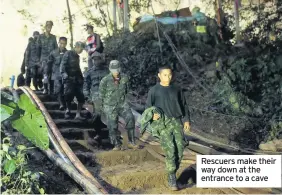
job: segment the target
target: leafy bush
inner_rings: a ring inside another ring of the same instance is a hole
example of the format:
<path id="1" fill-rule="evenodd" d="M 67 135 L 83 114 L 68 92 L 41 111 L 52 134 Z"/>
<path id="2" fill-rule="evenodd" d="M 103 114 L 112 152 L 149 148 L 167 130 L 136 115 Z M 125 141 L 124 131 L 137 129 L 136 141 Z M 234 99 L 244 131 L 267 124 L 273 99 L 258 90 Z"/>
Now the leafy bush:
<path id="1" fill-rule="evenodd" d="M 18 145 L 15 149 L 10 142 L 10 139 L 6 137 L 3 139 L 0 152 L 1 164 L 1 183 L 0 183 L 2 194 L 34 194 L 38 193 L 43 194 L 45 193 L 43 188 L 40 188 L 39 183 L 39 177 L 44 173 L 40 172 L 39 173 L 28 170 L 27 165 L 27 159 L 26 150 L 31 149 L 26 147 L 23 145 Z"/>

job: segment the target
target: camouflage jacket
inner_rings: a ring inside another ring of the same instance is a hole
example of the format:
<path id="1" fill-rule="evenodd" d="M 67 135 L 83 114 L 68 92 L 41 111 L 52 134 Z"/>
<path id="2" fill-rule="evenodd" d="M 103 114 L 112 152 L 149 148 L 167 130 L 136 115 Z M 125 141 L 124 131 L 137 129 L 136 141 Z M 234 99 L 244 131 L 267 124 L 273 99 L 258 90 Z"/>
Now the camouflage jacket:
<path id="1" fill-rule="evenodd" d="M 109 106 L 119 106 L 123 104 L 126 100 L 126 96 L 128 92 L 129 88 L 128 83 L 129 85 L 129 79 L 126 75 L 122 74 L 121 73 L 121 78 L 119 82 L 119 84 L 115 84 L 114 81 L 112 74 L 110 73 L 101 80 L 99 88 L 99 97 L 101 101 L 103 107 L 104 105 Z"/>
<path id="2" fill-rule="evenodd" d="M 97 92 L 99 92 L 99 85 L 102 79 L 108 74 L 109 74 L 109 69 L 104 66 L 95 66 L 90 69 L 84 74 L 84 81 L 83 92 L 85 96 L 89 96 L 94 93 Z"/>
<path id="3" fill-rule="evenodd" d="M 148 108 L 143 112 L 143 113 L 141 117 L 140 124 L 141 125 L 140 129 L 140 133 L 142 134 L 146 131 L 156 137 L 159 137 L 159 131 L 163 129 L 165 129 L 167 122 L 169 122 L 169 120 L 163 113 L 159 108 L 153 106 Z M 159 114 L 160 116 L 160 118 L 158 120 L 154 121 L 152 120 L 153 118 L 154 113 Z"/>
<path id="4" fill-rule="evenodd" d="M 66 51 L 61 61 L 60 66 L 60 71 L 61 75 L 63 74 L 67 74 L 69 79 L 70 79 L 74 78 L 79 80 L 79 83 L 83 84 L 83 77 L 82 72 L 80 68 L 80 56 L 73 50 L 68 50 L 70 51 Z"/>
<path id="5" fill-rule="evenodd" d="M 67 49 L 62 50 L 61 52 L 59 48 L 54 50 L 50 53 L 47 63 L 48 67 L 48 73 L 52 73 L 52 75 L 51 79 L 54 80 L 61 80 L 60 65 L 61 62 L 63 57 L 67 50 Z"/>
<path id="6" fill-rule="evenodd" d="M 57 42 L 56 40 L 56 36 L 52 34 L 48 35 L 50 36 L 48 38 L 44 33 L 40 35 L 37 41 L 37 47 L 38 55 L 40 59 L 40 62 L 49 60 L 48 59 L 48 57 L 52 51 L 58 48 Z"/>
<path id="7" fill-rule="evenodd" d="M 33 67 L 34 66 L 39 65 L 39 59 L 37 51 L 37 43 L 35 39 L 31 38 L 26 49 L 24 58 L 24 62 L 25 66 L 29 67 Z"/>

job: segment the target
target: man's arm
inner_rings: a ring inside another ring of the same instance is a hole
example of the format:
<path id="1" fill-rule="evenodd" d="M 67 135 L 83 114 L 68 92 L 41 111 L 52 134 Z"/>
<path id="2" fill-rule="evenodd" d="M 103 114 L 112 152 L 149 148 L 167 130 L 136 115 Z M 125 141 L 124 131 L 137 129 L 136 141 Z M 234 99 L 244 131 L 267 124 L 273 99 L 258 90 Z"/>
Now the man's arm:
<path id="1" fill-rule="evenodd" d="M 36 46 L 37 50 L 36 48 L 38 58 L 41 60 L 40 58 L 41 56 L 42 47 L 41 43 L 42 45 L 41 38 L 42 38 L 40 34 L 37 40 Z"/>
<path id="2" fill-rule="evenodd" d="M 91 78 L 89 72 L 86 72 L 85 74 L 83 88 L 83 92 L 85 97 L 89 97 L 90 95 L 91 82 Z"/>
<path id="3" fill-rule="evenodd" d="M 154 106 L 154 88 L 151 88 L 148 93 L 146 104 L 145 109 L 149 108 L 150 107 Z"/>
<path id="4" fill-rule="evenodd" d="M 56 41 L 56 36 L 54 34 L 54 44 L 53 42 L 54 46 L 54 49 L 57 49 L 58 48 L 57 39 Z"/>
<path id="5" fill-rule="evenodd" d="M 52 51 L 48 57 L 47 66 L 48 67 L 47 70 L 49 74 L 51 72 L 54 61 L 55 61 L 54 52 Z"/>
<path id="6" fill-rule="evenodd" d="M 101 108 L 103 108 L 103 105 L 106 93 L 106 86 L 107 88 L 106 81 L 106 77 L 104 77 L 101 81 L 99 87 L 99 98 L 101 102 Z"/>
<path id="7" fill-rule="evenodd" d="M 30 47 L 31 43 L 28 43 L 28 45 L 25 51 L 24 56 L 24 63 L 27 67 L 30 57 Z"/>
<path id="8" fill-rule="evenodd" d="M 184 113 L 183 112 L 184 117 L 183 115 L 184 122 L 190 122 L 190 114 L 188 105 L 186 99 L 185 95 L 182 89 L 180 94 L 181 96 L 180 100 L 181 98 L 181 108 L 182 106 Z"/>
<path id="9" fill-rule="evenodd" d="M 67 65 L 70 53 L 67 51 L 64 55 L 60 64 L 60 72 L 64 80 L 65 79 L 68 77 L 66 70 Z"/>

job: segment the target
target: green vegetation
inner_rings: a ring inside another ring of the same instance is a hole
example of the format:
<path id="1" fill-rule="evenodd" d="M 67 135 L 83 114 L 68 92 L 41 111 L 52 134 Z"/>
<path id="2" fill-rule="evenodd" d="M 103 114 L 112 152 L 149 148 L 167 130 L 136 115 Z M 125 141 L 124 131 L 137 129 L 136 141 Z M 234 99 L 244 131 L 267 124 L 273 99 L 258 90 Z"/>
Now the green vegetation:
<path id="1" fill-rule="evenodd" d="M 39 179 L 43 172 L 32 172 L 28 170 L 27 165 L 27 160 L 26 151 L 31 148 L 27 148 L 23 145 L 19 145 L 15 148 L 11 146 L 10 139 L 6 137 L 2 141 L 0 153 L 1 165 L 1 181 L 0 183 L 2 194 L 45 194 L 44 189 L 39 186 Z"/>
<path id="2" fill-rule="evenodd" d="M 37 193 L 43 194 L 45 193 L 43 188 L 39 187 L 39 180 L 41 172 L 39 173 L 30 171 L 28 167 L 27 155 L 26 153 L 29 148 L 23 145 L 11 146 L 10 138 L 6 137 L 2 141 L 0 153 L 1 167 L 1 183 L 0 183 L 2 194 L 33 194 Z M 2 90 L 1 91 L 1 122 L 9 122 L 13 128 L 17 130 L 36 146 L 43 150 L 49 148 L 49 141 L 47 125 L 41 113 L 37 108 L 25 94 L 23 94 L 18 98 Z"/>
<path id="3" fill-rule="evenodd" d="M 13 128 L 14 128 L 24 135 L 24 136 L 36 146 L 43 150 L 49 149 L 49 142 L 47 125 L 42 114 L 26 95 L 22 94 L 18 100 L 15 100 L 13 96 L 1 90 L 1 122 L 6 120 L 10 120 Z"/>

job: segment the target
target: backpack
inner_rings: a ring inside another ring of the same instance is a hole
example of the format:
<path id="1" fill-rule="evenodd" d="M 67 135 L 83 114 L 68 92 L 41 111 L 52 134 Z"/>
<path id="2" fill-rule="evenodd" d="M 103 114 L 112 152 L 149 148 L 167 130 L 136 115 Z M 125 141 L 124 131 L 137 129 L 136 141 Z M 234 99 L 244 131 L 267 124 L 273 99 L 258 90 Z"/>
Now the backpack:
<path id="1" fill-rule="evenodd" d="M 100 36 L 100 41 L 101 45 L 100 49 L 96 50 L 97 52 L 102 53 L 103 53 L 104 48 L 103 41 L 102 41 Z M 94 32 L 95 40 L 97 40 L 97 34 L 95 33 Z"/>
<path id="2" fill-rule="evenodd" d="M 25 84 L 25 79 L 22 73 L 18 75 L 17 78 L 17 85 L 18 87 L 26 85 Z"/>

